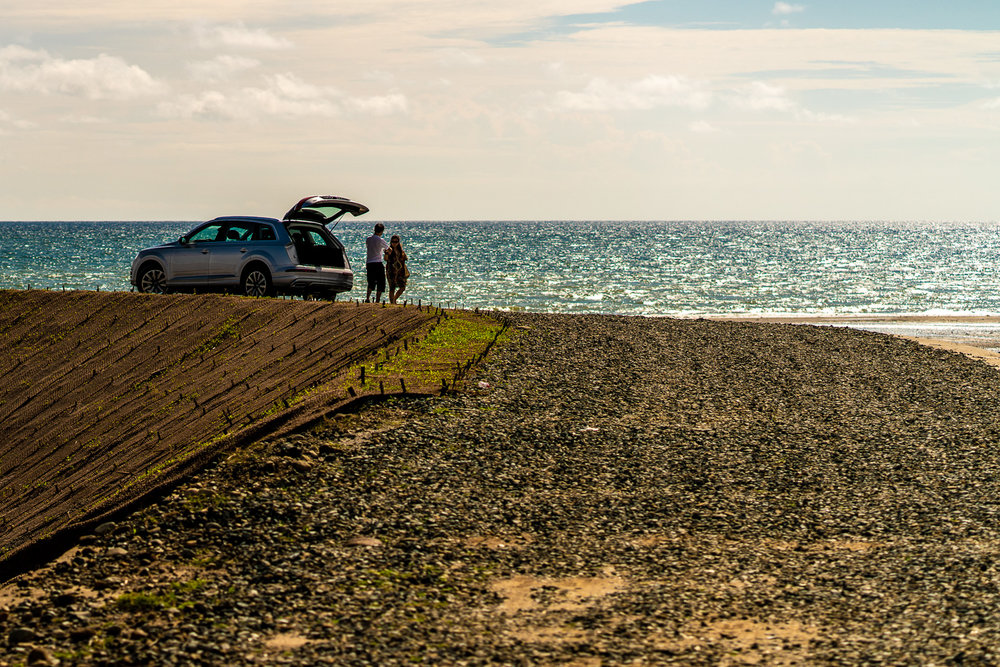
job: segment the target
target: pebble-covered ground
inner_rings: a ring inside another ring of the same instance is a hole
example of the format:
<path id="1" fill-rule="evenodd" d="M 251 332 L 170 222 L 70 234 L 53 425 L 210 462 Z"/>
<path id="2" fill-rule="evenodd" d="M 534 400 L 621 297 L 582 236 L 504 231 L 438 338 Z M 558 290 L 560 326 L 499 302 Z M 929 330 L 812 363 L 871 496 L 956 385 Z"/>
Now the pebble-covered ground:
<path id="1" fill-rule="evenodd" d="M 0 587 L 0 663 L 77 664 L 708 664 L 998 664 L 1000 656 L 1000 374 L 980 362 L 887 336 L 841 329 L 772 324 L 524 314 L 511 316 L 515 339 L 494 351 L 462 395 L 388 402 L 233 456 L 150 507 L 88 536 L 62 559 Z"/>

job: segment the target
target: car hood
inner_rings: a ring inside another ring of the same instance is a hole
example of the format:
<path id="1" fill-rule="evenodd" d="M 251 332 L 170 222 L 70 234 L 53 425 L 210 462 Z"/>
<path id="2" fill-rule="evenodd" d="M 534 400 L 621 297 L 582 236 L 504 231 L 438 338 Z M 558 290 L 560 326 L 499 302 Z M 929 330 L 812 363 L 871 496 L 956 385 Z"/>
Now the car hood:
<path id="1" fill-rule="evenodd" d="M 140 251 L 140 253 L 148 253 L 152 251 L 163 250 L 177 247 L 181 245 L 178 241 L 171 241 L 173 242 L 168 242 L 158 245 L 145 248 Z"/>
<path id="2" fill-rule="evenodd" d="M 309 196 L 301 200 L 285 214 L 284 221 L 299 220 L 318 222 L 328 224 L 338 219 L 347 213 L 358 216 L 368 212 L 368 207 L 360 203 L 341 197 L 329 195 Z"/>

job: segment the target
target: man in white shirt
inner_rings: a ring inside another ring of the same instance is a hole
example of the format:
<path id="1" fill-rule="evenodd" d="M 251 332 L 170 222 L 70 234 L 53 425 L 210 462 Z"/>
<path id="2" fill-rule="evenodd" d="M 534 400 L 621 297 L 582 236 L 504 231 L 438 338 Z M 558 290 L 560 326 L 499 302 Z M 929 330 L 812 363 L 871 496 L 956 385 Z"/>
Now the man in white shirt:
<path id="1" fill-rule="evenodd" d="M 366 239 L 367 255 L 366 267 L 368 288 L 365 303 L 370 302 L 372 292 L 374 288 L 376 292 L 375 302 L 379 304 L 386 286 L 386 276 L 383 261 L 385 250 L 389 248 L 389 244 L 382 238 L 384 226 L 381 222 L 374 226 L 374 234 Z"/>

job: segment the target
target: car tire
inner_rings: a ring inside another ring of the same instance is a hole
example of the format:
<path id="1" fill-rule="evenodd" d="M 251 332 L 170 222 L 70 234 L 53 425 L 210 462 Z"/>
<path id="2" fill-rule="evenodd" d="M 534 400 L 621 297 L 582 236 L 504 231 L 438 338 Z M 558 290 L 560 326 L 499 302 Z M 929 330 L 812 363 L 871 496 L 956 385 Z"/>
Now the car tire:
<path id="1" fill-rule="evenodd" d="M 244 270 L 241 281 L 241 291 L 245 296 L 256 297 L 267 297 L 274 296 L 275 293 L 270 273 L 265 266 L 254 264 Z"/>
<path id="2" fill-rule="evenodd" d="M 143 293 L 165 294 L 167 290 L 165 273 L 159 265 L 155 264 L 146 264 L 140 271 L 137 282 L 138 290 Z"/>

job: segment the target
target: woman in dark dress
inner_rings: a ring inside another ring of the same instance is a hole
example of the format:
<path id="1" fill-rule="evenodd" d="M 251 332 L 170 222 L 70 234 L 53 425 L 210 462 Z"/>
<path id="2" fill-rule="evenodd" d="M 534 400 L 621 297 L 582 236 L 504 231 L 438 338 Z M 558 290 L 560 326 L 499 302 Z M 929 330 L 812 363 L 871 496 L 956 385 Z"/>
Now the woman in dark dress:
<path id="1" fill-rule="evenodd" d="M 392 304 L 396 304 L 399 297 L 405 290 L 409 271 L 406 266 L 407 254 L 403 251 L 399 235 L 392 235 L 390 245 L 385 254 L 389 301 Z"/>

